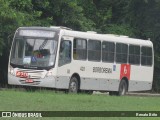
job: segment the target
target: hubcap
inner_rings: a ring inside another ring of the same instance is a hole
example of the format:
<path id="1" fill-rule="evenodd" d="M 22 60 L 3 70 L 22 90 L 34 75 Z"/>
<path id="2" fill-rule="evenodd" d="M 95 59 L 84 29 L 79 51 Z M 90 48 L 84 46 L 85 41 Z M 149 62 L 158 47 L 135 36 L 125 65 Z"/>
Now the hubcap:
<path id="1" fill-rule="evenodd" d="M 121 95 L 124 95 L 125 93 L 125 85 L 124 82 L 121 88 Z"/>
<path id="2" fill-rule="evenodd" d="M 76 92 L 77 86 L 76 87 L 76 82 L 72 82 L 70 85 L 71 92 Z"/>

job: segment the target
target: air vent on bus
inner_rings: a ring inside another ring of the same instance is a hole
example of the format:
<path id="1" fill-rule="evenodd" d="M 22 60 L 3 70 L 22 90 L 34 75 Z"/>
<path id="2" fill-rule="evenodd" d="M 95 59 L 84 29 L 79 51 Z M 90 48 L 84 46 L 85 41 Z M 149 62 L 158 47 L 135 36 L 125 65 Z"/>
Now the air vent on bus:
<path id="1" fill-rule="evenodd" d="M 98 33 L 94 31 L 87 31 L 87 33 L 91 33 L 96 34 Z"/>
<path id="2" fill-rule="evenodd" d="M 67 27 L 61 26 L 50 26 L 50 28 L 61 29 L 72 30 L 72 29 Z"/>
<path id="3" fill-rule="evenodd" d="M 130 36 L 120 35 L 118 36 L 121 37 L 128 38 Z"/>
<path id="4" fill-rule="evenodd" d="M 122 35 L 110 34 L 103 34 L 106 35 L 118 37 L 121 37 L 128 38 L 129 36 Z"/>

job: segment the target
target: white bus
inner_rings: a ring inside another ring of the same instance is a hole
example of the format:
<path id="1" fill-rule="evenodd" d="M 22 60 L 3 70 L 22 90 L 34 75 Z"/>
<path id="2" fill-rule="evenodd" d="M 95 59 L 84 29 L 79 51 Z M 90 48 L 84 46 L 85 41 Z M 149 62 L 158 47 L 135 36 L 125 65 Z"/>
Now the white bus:
<path id="1" fill-rule="evenodd" d="M 124 95 L 128 91 L 143 91 L 152 89 L 153 74 L 154 62 L 154 56 L 153 45 L 151 41 L 131 38 L 124 36 L 111 35 L 103 34 L 98 34 L 90 32 L 84 32 L 74 31 L 70 29 L 62 27 L 19 27 L 15 33 L 14 39 L 12 45 L 9 61 L 8 70 L 8 84 L 13 85 L 31 86 L 42 87 L 54 88 L 58 89 L 67 90 L 72 93 L 76 93 L 80 91 L 108 91 L 112 95 Z"/>

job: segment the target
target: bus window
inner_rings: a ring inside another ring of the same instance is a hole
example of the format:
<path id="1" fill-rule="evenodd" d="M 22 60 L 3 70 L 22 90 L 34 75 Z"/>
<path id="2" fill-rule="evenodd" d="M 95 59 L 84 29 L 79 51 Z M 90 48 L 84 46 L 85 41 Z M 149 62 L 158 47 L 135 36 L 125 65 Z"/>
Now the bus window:
<path id="1" fill-rule="evenodd" d="M 35 38 L 24 38 L 22 39 L 15 39 L 15 40 L 11 57 L 11 63 L 17 65 L 25 65 L 41 67 L 46 67 L 53 66 L 55 62 L 55 55 L 56 51 L 57 41 L 53 40 L 48 40 L 41 38 L 43 39 Z M 41 47 L 42 43 L 44 45 Z M 27 60 L 29 61 L 26 61 Z"/>
<path id="2" fill-rule="evenodd" d="M 128 45 L 126 44 L 121 43 L 117 43 L 116 46 L 116 62 L 119 63 L 127 63 L 128 51 Z"/>
<path id="3" fill-rule="evenodd" d="M 74 39 L 74 45 L 73 50 L 74 54 L 73 52 L 73 58 L 76 60 L 86 60 L 87 58 L 87 41 L 84 39 Z"/>
<path id="4" fill-rule="evenodd" d="M 67 64 L 71 62 L 71 42 L 69 41 L 62 41 L 60 47 L 59 60 L 59 66 L 61 66 Z"/>
<path id="5" fill-rule="evenodd" d="M 146 66 L 152 66 L 152 48 L 150 47 L 144 47 L 144 45 L 141 49 L 141 65 Z"/>
<path id="6" fill-rule="evenodd" d="M 130 45 L 129 48 L 129 62 L 130 64 L 134 64 L 139 65 L 140 63 L 140 46 Z"/>
<path id="7" fill-rule="evenodd" d="M 105 40 L 102 44 L 102 61 L 105 62 L 114 62 L 115 46 L 115 44 L 111 42 L 105 42 Z"/>
<path id="8" fill-rule="evenodd" d="M 14 46 L 15 46 L 13 49 L 12 54 L 12 58 L 16 59 L 17 58 L 22 58 L 24 53 L 23 53 L 25 41 L 24 41 L 21 39 L 17 39 L 17 42 L 14 42 Z M 13 54 L 14 53 L 16 54 Z"/>
<path id="9" fill-rule="evenodd" d="M 88 43 L 88 60 L 91 61 L 100 61 L 101 59 L 101 41 L 91 40 L 89 40 Z"/>

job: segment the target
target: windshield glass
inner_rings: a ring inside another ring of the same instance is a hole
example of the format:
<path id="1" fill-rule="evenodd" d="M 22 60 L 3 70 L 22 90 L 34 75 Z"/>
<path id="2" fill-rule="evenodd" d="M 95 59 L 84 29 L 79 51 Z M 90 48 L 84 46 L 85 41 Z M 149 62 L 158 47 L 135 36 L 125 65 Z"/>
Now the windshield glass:
<path id="1" fill-rule="evenodd" d="M 42 38 L 44 39 L 38 38 L 22 38 L 20 39 L 16 38 L 13 44 L 13 46 L 11 54 L 11 63 L 14 64 L 19 65 L 23 65 L 39 67 L 45 67 L 52 66 L 54 65 L 56 52 L 57 46 L 57 41 L 49 39 Z"/>

